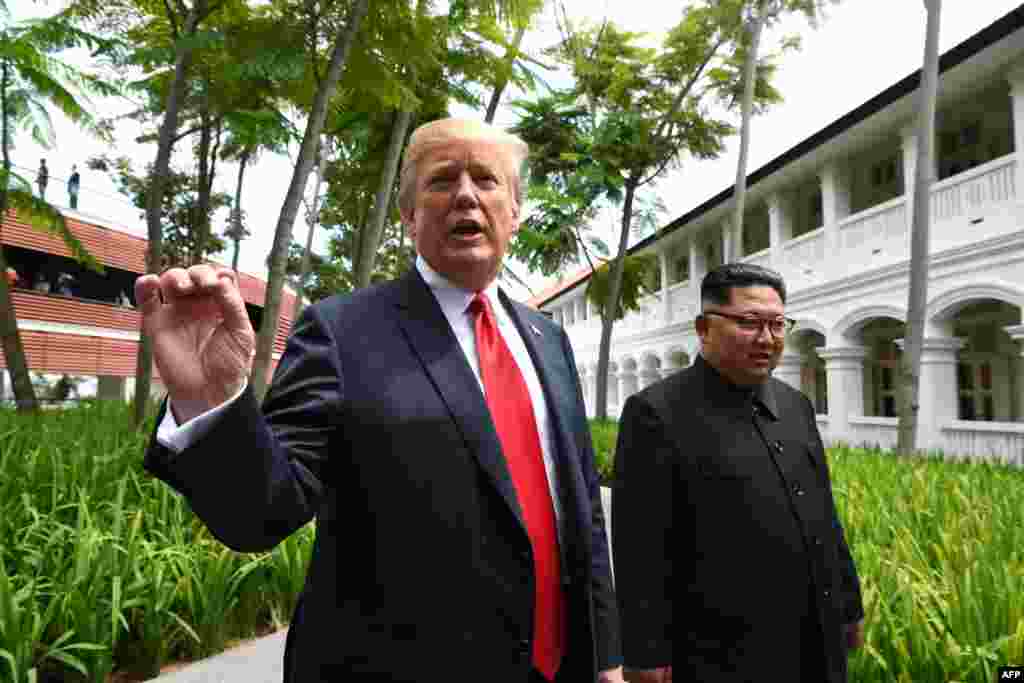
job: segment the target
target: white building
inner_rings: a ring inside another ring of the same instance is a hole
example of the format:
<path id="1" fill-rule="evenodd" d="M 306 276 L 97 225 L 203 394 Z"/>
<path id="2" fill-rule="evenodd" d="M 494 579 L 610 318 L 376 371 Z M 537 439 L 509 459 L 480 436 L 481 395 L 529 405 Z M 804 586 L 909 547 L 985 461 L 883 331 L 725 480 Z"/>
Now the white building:
<path id="1" fill-rule="evenodd" d="M 689 364 L 699 347 L 694 327 L 702 275 L 725 259 L 760 263 L 782 272 L 788 288 L 787 314 L 798 321 L 775 376 L 803 390 L 816 403 L 821 430 L 827 440 L 895 446 L 899 388 L 897 369 L 907 304 L 909 244 L 916 145 L 916 96 L 920 73 L 905 78 L 748 176 L 747 216 L 741 229 L 731 226 L 731 187 L 633 247 L 631 251 L 655 254 L 660 265 L 655 294 L 644 298 L 642 312 L 630 314 L 614 327 L 609 383 L 609 412 L 616 415 L 626 397 L 652 382 Z M 936 151 L 937 181 L 930 190 L 932 215 L 927 320 L 921 371 L 920 446 L 950 453 L 1024 460 L 1024 189 L 1016 188 L 1024 179 L 1024 6 L 1016 10 L 941 56 Z M 583 273 L 531 302 L 567 328 L 582 373 L 588 406 L 592 411 L 601 320 L 584 298 L 586 277 Z"/>

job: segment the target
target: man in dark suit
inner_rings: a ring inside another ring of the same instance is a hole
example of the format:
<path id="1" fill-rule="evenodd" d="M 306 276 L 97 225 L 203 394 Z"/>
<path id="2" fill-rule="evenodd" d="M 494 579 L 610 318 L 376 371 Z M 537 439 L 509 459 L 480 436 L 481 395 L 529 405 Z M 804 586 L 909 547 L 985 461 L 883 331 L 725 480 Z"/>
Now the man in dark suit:
<path id="1" fill-rule="evenodd" d="M 261 409 L 247 385 L 255 339 L 231 270 L 199 266 L 139 278 L 135 293 L 169 399 L 144 465 L 187 497 L 195 511 L 222 542 L 239 551 L 265 551 L 315 517 L 316 539 L 304 590 L 290 627 L 284 660 L 287 681 L 478 681 L 518 683 L 622 680 L 616 607 L 592 447 L 575 364 L 566 335 L 541 314 L 509 300 L 494 282 L 510 238 L 518 226 L 521 191 L 518 169 L 528 150 L 518 138 L 479 122 L 450 119 L 424 125 L 411 137 L 402 168 L 399 209 L 418 254 L 416 266 L 402 279 L 315 303 L 298 318 Z"/>
<path id="2" fill-rule="evenodd" d="M 731 683 L 771 681 L 834 683 L 845 682 L 847 650 L 863 643 L 863 613 L 858 576 L 835 511 L 825 453 L 811 404 L 803 394 L 770 376 L 783 350 L 785 333 L 793 324 L 784 314 L 785 286 L 777 272 L 747 264 L 727 264 L 708 272 L 701 285 L 702 311 L 695 322 L 702 348 L 693 365 L 629 398 L 623 407 L 615 463 L 611 527 L 627 680 L 652 683 L 672 680 Z"/>

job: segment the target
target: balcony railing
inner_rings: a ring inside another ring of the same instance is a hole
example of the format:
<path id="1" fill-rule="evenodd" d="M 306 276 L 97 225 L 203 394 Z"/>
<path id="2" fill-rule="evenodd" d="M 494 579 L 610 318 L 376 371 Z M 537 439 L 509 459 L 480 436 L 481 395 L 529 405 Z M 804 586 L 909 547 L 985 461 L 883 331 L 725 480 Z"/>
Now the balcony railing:
<path id="1" fill-rule="evenodd" d="M 849 268 L 859 269 L 868 264 L 878 264 L 880 260 L 890 261 L 906 256 L 908 251 L 907 230 L 906 197 L 900 196 L 848 217 L 839 223 L 839 241 L 844 263 Z"/>
<path id="2" fill-rule="evenodd" d="M 826 237 L 824 228 L 820 228 L 795 238 L 783 244 L 782 249 L 781 263 L 777 265 L 777 269 L 788 275 L 797 275 L 797 280 L 821 271 L 825 256 Z"/>
<path id="3" fill-rule="evenodd" d="M 845 440 L 853 446 L 861 446 L 878 447 L 884 449 L 894 449 L 897 443 L 897 418 L 865 416 L 849 416 L 849 433 Z"/>
<path id="4" fill-rule="evenodd" d="M 34 320 L 54 323 L 103 328 L 135 333 L 140 329 L 140 313 L 131 308 L 109 303 L 24 289 L 14 289 L 11 294 L 18 320 Z"/>
<path id="5" fill-rule="evenodd" d="M 1019 465 L 1024 464 L 1024 423 L 1008 423 L 961 421 L 954 421 L 942 429 L 945 444 L 942 450 L 948 455 L 955 457 L 992 458 Z"/>
<path id="6" fill-rule="evenodd" d="M 935 184 L 932 189 L 931 208 L 932 220 L 937 222 L 962 217 L 969 219 L 977 218 L 989 206 L 1016 198 L 1015 180 L 1016 156 L 1011 154 L 994 160 L 970 170 L 953 176 Z"/>
<path id="7" fill-rule="evenodd" d="M 746 256 L 740 260 L 744 262 L 769 268 L 772 268 L 771 258 L 772 254 L 770 249 L 765 249 Z"/>
<path id="8" fill-rule="evenodd" d="M 669 308 L 671 312 L 671 323 L 685 322 L 692 319 L 696 314 L 696 308 L 690 287 L 690 282 L 687 280 L 670 286 L 668 290 L 669 302 Z"/>

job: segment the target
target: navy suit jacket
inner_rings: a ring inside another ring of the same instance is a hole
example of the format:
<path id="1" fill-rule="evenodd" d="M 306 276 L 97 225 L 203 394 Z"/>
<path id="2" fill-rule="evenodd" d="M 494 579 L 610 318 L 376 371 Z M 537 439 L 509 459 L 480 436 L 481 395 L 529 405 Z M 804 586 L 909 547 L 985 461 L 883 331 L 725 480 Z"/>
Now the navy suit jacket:
<path id="1" fill-rule="evenodd" d="M 308 306 L 296 323 L 261 410 L 250 389 L 228 408 L 213 430 L 177 456 L 152 439 L 145 468 L 181 492 L 216 537 L 238 552 L 265 551 L 315 517 L 316 537 L 305 586 L 288 635 L 285 658 L 286 681 L 485 681 L 524 683 L 530 664 L 534 580 L 530 546 L 520 509 L 482 391 L 440 307 L 417 271 L 413 269 L 401 279 Z M 609 552 L 589 430 L 573 355 L 566 334 L 542 314 L 502 297 L 534 361 L 551 415 L 562 512 L 562 566 L 568 606 L 568 650 L 558 677 L 564 681 L 595 681 L 598 672 L 621 663 L 616 604 L 610 575 Z"/>

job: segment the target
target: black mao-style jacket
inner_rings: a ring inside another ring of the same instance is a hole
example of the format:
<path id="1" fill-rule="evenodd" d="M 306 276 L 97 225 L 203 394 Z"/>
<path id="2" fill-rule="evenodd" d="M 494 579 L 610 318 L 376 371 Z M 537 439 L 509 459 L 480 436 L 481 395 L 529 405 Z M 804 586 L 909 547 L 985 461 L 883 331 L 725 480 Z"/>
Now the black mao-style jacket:
<path id="1" fill-rule="evenodd" d="M 812 405 L 802 393 L 773 378 L 754 391 L 737 388 L 699 357 L 692 366 L 629 397 L 621 414 L 613 491 L 612 542 L 625 666 L 645 669 L 672 663 L 674 678 L 708 683 L 773 680 L 842 683 L 847 675 L 844 625 L 862 619 L 863 611 L 858 576 L 836 513 L 828 468 Z"/>

